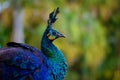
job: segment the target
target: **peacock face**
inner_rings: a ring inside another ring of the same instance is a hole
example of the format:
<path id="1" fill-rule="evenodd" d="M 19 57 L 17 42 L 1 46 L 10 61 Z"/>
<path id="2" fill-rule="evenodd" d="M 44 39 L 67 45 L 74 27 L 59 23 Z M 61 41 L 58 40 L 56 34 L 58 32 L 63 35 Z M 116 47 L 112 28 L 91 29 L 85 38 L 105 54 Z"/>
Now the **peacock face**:
<path id="1" fill-rule="evenodd" d="M 48 31 L 47 36 L 50 41 L 54 41 L 56 39 L 61 37 L 65 38 L 65 36 L 57 31 L 52 29 Z"/>

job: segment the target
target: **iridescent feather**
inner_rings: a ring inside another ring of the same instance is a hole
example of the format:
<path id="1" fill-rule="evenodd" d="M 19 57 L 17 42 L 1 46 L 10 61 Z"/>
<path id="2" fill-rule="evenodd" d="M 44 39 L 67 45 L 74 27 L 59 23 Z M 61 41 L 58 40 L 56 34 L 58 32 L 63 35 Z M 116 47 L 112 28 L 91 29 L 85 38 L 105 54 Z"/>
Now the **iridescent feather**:
<path id="1" fill-rule="evenodd" d="M 59 8 L 57 8 L 57 9 L 50 13 L 48 23 L 48 25 L 43 35 L 41 43 L 41 52 L 40 50 L 33 47 L 29 45 L 22 43 L 9 42 L 6 47 L 0 49 L 0 80 L 63 80 L 66 73 L 67 67 L 67 63 L 65 58 L 63 54 L 52 42 L 56 39 L 61 37 L 65 37 L 65 36 L 52 28 L 52 24 L 58 19 L 56 17 L 59 12 Z M 52 39 L 50 38 L 51 36 L 52 38 Z"/>

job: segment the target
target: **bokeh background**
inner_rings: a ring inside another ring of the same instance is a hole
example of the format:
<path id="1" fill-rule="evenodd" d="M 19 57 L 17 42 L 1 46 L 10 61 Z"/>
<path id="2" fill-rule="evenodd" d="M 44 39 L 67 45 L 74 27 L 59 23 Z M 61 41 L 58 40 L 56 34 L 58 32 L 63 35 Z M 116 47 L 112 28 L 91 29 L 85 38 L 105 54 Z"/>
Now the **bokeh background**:
<path id="1" fill-rule="evenodd" d="M 55 24 L 52 26 L 60 32 L 66 35 L 68 37 L 65 39 L 59 39 L 54 42 L 54 43 L 57 47 L 63 51 L 68 63 L 69 67 L 65 80 L 120 80 L 120 0 L 0 0 L 0 47 L 4 47 L 6 43 L 10 41 L 20 42 L 24 42 L 37 48 L 40 48 L 40 41 L 43 33 L 47 25 L 47 21 L 49 13 L 55 9 L 56 7 L 60 7 L 60 13 L 57 17 L 59 18 Z"/>

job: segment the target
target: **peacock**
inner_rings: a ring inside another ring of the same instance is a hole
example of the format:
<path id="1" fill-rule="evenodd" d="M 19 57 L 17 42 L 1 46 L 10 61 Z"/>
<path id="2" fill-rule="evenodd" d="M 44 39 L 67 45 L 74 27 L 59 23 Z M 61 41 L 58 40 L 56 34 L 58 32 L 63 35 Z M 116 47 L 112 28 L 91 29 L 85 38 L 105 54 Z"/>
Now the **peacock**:
<path id="1" fill-rule="evenodd" d="M 52 28 L 52 24 L 58 19 L 56 17 L 59 12 L 59 8 L 57 8 L 49 14 L 48 24 L 42 37 L 41 44 L 41 50 L 38 49 L 32 46 L 28 45 L 24 43 L 8 42 L 5 47 L 1 48 L 0 51 L 0 80 L 64 80 L 65 74 L 66 76 L 67 68 L 67 63 L 66 59 L 63 54 L 53 43 L 53 41 L 57 39 L 62 37 L 65 38 L 65 35 L 62 34 Z"/>

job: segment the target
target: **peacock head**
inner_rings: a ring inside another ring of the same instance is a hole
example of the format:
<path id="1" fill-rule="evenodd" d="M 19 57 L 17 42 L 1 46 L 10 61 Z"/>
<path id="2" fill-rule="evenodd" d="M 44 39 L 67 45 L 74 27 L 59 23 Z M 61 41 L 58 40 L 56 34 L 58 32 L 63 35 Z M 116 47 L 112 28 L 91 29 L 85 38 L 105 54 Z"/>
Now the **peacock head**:
<path id="1" fill-rule="evenodd" d="M 63 37 L 64 39 L 65 37 L 65 36 L 57 31 L 53 29 L 50 29 L 46 35 L 47 35 L 47 37 L 50 41 L 54 41 L 55 39 Z"/>
<path id="2" fill-rule="evenodd" d="M 59 8 L 56 9 L 52 12 L 49 14 L 48 25 L 47 29 L 46 30 L 46 34 L 45 34 L 50 41 L 53 41 L 58 38 L 62 38 L 61 37 L 65 38 L 65 36 L 52 28 L 52 24 L 58 19 L 56 17 L 59 12 Z"/>

